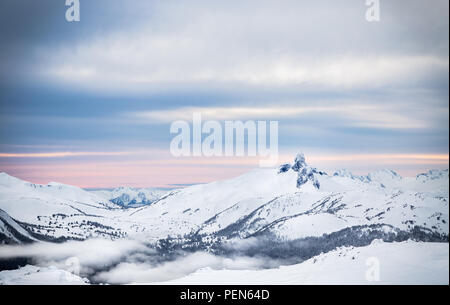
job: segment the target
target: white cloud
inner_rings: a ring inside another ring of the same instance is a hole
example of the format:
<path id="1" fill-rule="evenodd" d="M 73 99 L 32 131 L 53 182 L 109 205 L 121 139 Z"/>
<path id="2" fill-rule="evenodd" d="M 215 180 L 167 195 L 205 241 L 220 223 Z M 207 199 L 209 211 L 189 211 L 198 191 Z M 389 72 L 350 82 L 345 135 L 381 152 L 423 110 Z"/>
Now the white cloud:
<path id="1" fill-rule="evenodd" d="M 177 259 L 172 261 L 165 262 L 161 264 L 137 263 L 124 262 L 120 264 L 108 271 L 102 272 L 95 276 L 95 280 L 101 282 L 106 282 L 114 284 L 135 283 L 147 283 L 167 281 L 185 276 L 202 268 L 222 269 L 241 270 L 256 269 L 279 266 L 281 262 L 274 259 L 267 259 L 255 257 L 225 257 L 217 256 L 204 252 L 196 252 Z"/>
<path id="2" fill-rule="evenodd" d="M 97 86 L 101 88 L 122 89 L 132 88 L 143 89 L 147 86 L 151 88 L 160 85 L 165 86 L 169 84 L 204 84 L 208 83 L 274 86 L 289 86 L 298 85 L 343 88 L 378 88 L 384 86 L 411 84 L 420 82 L 437 72 L 443 75 L 448 71 L 449 60 L 437 57 L 427 56 L 400 56 L 338 57 L 317 59 L 313 57 L 296 58 L 292 57 L 278 58 L 266 56 L 250 61 L 246 58 L 236 58 L 233 65 L 220 65 L 212 52 L 202 52 L 187 54 L 172 53 L 169 49 L 188 49 L 189 46 L 179 45 L 175 42 L 170 42 L 168 46 L 155 46 L 147 40 L 144 45 L 139 46 L 140 42 L 124 41 L 113 49 L 109 49 L 101 44 L 80 49 L 72 56 L 64 53 L 55 55 L 61 58 L 72 58 L 68 63 L 63 61 L 52 66 L 45 71 L 47 77 L 60 81 L 73 82 L 88 88 Z M 178 62 L 181 56 L 185 62 Z"/>
<path id="3" fill-rule="evenodd" d="M 43 262 L 47 262 L 52 261 L 64 265 L 65 260 L 74 257 L 78 259 L 81 265 L 88 267 L 106 266 L 124 259 L 127 255 L 136 251 L 147 252 L 151 250 L 138 241 L 124 239 L 115 241 L 100 239 L 91 239 L 84 241 L 69 241 L 62 244 L 41 242 L 28 245 L 11 246 L 5 245 L 0 248 L 0 258 L 7 259 L 17 257 L 31 257 Z"/>
<path id="4" fill-rule="evenodd" d="M 129 90 L 145 90 L 175 85 L 233 84 L 267 86 L 311 86 L 345 88 L 377 88 L 382 86 L 405 85 L 409 86 L 429 80 L 431 75 L 448 75 L 448 54 L 435 52 L 425 44 L 427 36 L 414 37 L 404 36 L 405 42 L 423 45 L 403 51 L 394 34 L 415 25 L 413 17 L 421 12 L 384 6 L 384 19 L 396 18 L 406 23 L 380 22 L 375 29 L 364 19 L 365 5 L 360 1 L 353 1 L 342 5 L 326 2 L 316 4 L 299 1 L 288 1 L 283 5 L 269 1 L 224 3 L 218 4 L 202 1 L 176 4 L 169 1 L 150 6 L 154 14 L 145 22 L 137 24 L 126 31 L 110 32 L 107 36 L 91 38 L 74 45 L 68 45 L 61 48 L 41 49 L 38 54 L 42 60 L 36 71 L 52 81 L 94 89 Z M 426 11 L 421 15 L 428 20 L 439 17 Z M 435 28 L 431 26 L 422 31 L 435 33 Z M 333 14 L 327 13 L 332 8 Z"/>
<path id="5" fill-rule="evenodd" d="M 20 257 L 32 258 L 35 264 L 42 266 L 52 266 L 73 272 L 74 263 L 81 276 L 88 276 L 95 281 L 114 284 L 159 282 L 183 277 L 201 268 L 225 269 L 255 269 L 279 266 L 282 262 L 275 259 L 269 259 L 261 257 L 226 257 L 216 256 L 205 252 L 187 253 L 179 253 L 171 259 L 162 259 L 156 249 L 142 241 L 123 239 L 114 241 L 101 239 L 92 239 L 83 241 L 68 241 L 60 244 L 41 242 L 28 245 L 3 245 L 0 249 L 0 259 L 10 259 Z"/>
<path id="6" fill-rule="evenodd" d="M 408 114 L 394 111 L 390 107 L 386 107 L 378 104 L 354 104 L 344 101 L 341 103 L 325 104 L 321 106 L 309 106 L 275 105 L 260 107 L 183 107 L 174 109 L 136 112 L 128 114 L 139 120 L 138 122 L 151 124 L 158 123 L 170 123 L 176 120 L 183 120 L 191 122 L 193 113 L 200 113 L 203 120 L 246 120 L 250 119 L 255 120 L 259 119 L 266 120 L 295 119 L 300 123 L 302 119 L 316 116 L 321 121 L 325 123 L 328 118 L 332 119 L 335 126 L 340 119 L 342 125 L 350 127 L 389 128 L 393 129 L 402 128 L 424 128 L 428 126 L 428 122 L 416 117 L 412 117 Z"/>

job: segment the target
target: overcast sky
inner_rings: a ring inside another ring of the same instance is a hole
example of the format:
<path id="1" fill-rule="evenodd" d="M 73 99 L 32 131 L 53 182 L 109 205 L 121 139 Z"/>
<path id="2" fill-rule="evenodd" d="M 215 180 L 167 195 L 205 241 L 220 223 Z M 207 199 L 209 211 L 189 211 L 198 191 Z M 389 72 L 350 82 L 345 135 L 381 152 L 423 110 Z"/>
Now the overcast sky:
<path id="1" fill-rule="evenodd" d="M 238 175 L 257 165 L 254 160 L 247 158 L 174 158 L 169 155 L 170 123 L 174 120 L 188 118 L 193 111 L 207 113 L 208 119 L 227 120 L 279 120 L 280 162 L 291 159 L 296 151 L 304 151 L 308 160 L 314 165 L 330 171 L 344 167 L 360 173 L 388 167 L 408 176 L 432 168 L 448 168 L 449 122 L 449 21 L 447 0 L 380 0 L 380 22 L 368 22 L 365 18 L 367 7 L 364 0 L 320 1 L 179 1 L 81 0 L 81 21 L 70 23 L 65 20 L 65 0 L 1 0 L 0 6 L 0 170 L 41 184 L 53 180 L 85 187 L 136 186 L 165 186 L 206 182 Z"/>

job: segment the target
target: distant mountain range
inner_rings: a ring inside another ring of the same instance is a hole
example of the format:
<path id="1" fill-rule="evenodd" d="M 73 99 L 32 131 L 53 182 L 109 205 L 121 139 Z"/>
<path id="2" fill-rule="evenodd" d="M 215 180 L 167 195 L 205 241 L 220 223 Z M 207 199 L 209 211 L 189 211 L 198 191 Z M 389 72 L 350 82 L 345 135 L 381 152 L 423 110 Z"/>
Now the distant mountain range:
<path id="1" fill-rule="evenodd" d="M 123 187 L 119 187 L 111 190 L 104 190 L 90 191 L 95 194 L 96 194 L 117 205 L 124 208 L 131 207 L 137 207 L 151 204 L 167 192 L 167 190 L 154 188 L 137 188 Z"/>
<path id="2" fill-rule="evenodd" d="M 344 169 L 331 175 L 307 165 L 304 155 L 298 154 L 292 164 L 285 164 L 275 169 L 257 169 L 233 179 L 188 187 L 167 192 L 156 189 L 142 189 L 120 188 L 109 191 L 87 191 L 77 187 L 56 183 L 44 185 L 29 183 L 3 173 L 0 174 L 0 239 L 2 243 L 19 243 L 39 240 L 54 241 L 100 237 L 113 239 L 138 236 L 152 242 L 160 243 L 165 240 L 164 247 L 188 249 L 194 247 L 205 247 L 227 251 L 220 244 L 255 238 L 277 242 L 315 241 L 314 253 L 344 245 L 366 245 L 378 238 L 388 241 L 412 239 L 427 241 L 448 241 L 449 223 L 449 170 L 433 170 L 415 177 L 404 178 L 390 170 L 382 170 L 363 176 L 354 175 Z M 270 247 L 266 247 L 260 251 L 270 251 Z M 250 246 L 244 251 L 253 251 Z"/>

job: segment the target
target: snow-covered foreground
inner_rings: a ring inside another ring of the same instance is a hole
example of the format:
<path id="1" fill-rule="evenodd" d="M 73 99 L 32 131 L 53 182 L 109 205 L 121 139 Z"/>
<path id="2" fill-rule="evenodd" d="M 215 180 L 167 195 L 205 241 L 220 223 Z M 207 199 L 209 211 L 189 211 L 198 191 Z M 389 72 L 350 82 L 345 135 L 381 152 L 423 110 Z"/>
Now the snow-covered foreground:
<path id="1" fill-rule="evenodd" d="M 58 269 L 55 267 L 40 267 L 28 265 L 17 270 L 5 271 L 0 272 L 0 285 L 34 285 L 38 284 L 43 285 L 86 285 L 88 280 L 84 280 L 77 276 L 67 271 Z"/>
<path id="2" fill-rule="evenodd" d="M 300 264 L 285 266 L 276 269 L 256 270 L 213 270 L 209 268 L 203 268 L 183 278 L 156 284 L 183 284 L 190 285 L 223 284 L 227 285 L 252 284 L 394 284 L 449 284 L 449 243 L 419 243 L 415 242 L 389 243 L 374 241 L 371 245 L 358 248 L 350 247 L 340 248 L 330 252 L 316 256 Z"/>

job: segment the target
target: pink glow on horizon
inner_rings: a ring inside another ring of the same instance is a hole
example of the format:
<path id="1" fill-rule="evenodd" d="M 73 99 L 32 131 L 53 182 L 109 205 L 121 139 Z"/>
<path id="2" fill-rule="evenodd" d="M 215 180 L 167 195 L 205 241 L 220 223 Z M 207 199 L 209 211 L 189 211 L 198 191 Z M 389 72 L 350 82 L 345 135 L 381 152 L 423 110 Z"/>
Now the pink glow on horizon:
<path id="1" fill-rule="evenodd" d="M 193 184 L 204 183 L 231 178 L 242 174 L 258 166 L 259 159 L 254 157 L 210 157 L 175 158 L 168 156 L 152 156 L 156 159 L 135 160 L 128 157 L 125 161 L 122 155 L 112 153 L 101 160 L 94 160 L 84 159 L 82 155 L 67 159 L 62 156 L 56 158 L 44 157 L 46 161 L 42 162 L 34 157 L 4 158 L 0 157 L 0 170 L 24 180 L 36 183 L 45 184 L 52 181 L 73 185 L 85 188 L 107 188 L 120 186 L 143 187 L 171 187 L 178 184 Z M 383 168 L 393 169 L 405 176 L 413 176 L 419 173 L 435 168 L 448 168 L 449 155 L 441 154 L 364 154 L 352 155 L 348 154 L 334 155 L 325 155 L 311 154 L 311 158 L 306 155 L 308 163 L 330 173 L 338 168 L 346 168 L 358 174 L 364 174 L 370 171 Z M 292 154 L 280 155 L 279 163 L 290 163 L 294 159 Z M 115 156 L 122 156 L 119 160 Z"/>
<path id="2" fill-rule="evenodd" d="M 177 184 L 196 184 L 220 180 L 240 175 L 246 172 L 249 168 L 241 167 L 225 167 L 217 166 L 199 167 L 187 165 L 181 165 L 173 167 L 164 165 L 128 164 L 79 163 L 80 164 L 63 164 L 41 165 L 37 164 L 29 165 L 17 165 L 9 167 L 2 166 L 2 170 L 21 179 L 35 183 L 46 184 L 52 181 L 73 185 L 85 188 L 106 188 L 122 186 L 139 187 L 170 187 Z"/>

